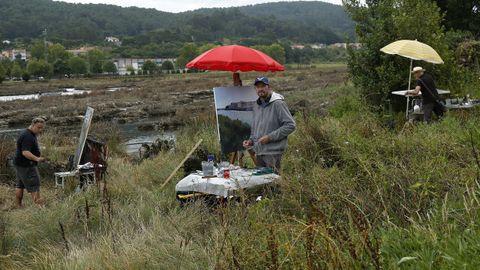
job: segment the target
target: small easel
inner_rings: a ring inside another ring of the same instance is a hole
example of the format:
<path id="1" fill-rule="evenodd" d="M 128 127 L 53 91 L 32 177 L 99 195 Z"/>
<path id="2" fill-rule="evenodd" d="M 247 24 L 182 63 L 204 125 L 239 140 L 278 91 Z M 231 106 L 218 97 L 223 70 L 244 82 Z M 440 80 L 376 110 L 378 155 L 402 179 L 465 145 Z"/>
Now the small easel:
<path id="1" fill-rule="evenodd" d="M 55 183 L 56 187 L 60 186 L 63 189 L 65 185 L 65 181 L 67 177 L 79 177 L 83 175 L 87 176 L 87 183 L 96 183 L 95 171 L 89 172 L 81 172 L 78 168 L 85 144 L 87 137 L 91 124 L 93 117 L 94 109 L 90 107 L 87 107 L 83 122 L 82 128 L 79 139 L 79 143 L 75 152 L 72 171 L 64 172 L 54 172 L 55 179 Z"/>

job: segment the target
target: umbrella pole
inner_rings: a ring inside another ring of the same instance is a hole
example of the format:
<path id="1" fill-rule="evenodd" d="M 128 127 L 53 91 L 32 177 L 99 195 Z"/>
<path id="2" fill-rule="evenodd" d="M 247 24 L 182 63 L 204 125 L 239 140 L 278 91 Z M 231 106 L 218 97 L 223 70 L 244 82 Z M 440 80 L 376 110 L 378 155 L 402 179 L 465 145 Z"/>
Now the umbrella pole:
<path id="1" fill-rule="evenodd" d="M 242 81 L 240 77 L 240 74 L 238 72 L 234 72 L 233 75 L 233 85 L 236 86 L 242 86 Z"/>
<path id="2" fill-rule="evenodd" d="M 407 91 L 409 91 L 411 86 L 411 72 L 413 63 L 413 59 L 411 59 L 409 73 L 409 81 Z M 408 117 L 409 103 L 409 97 L 407 94 L 407 98 L 406 113 L 406 118 L 408 121 Z"/>
<path id="3" fill-rule="evenodd" d="M 411 79 L 412 75 L 411 71 L 412 71 L 413 60 L 411 58 L 409 73 L 409 79 L 408 90 L 410 90 L 411 84 Z"/>

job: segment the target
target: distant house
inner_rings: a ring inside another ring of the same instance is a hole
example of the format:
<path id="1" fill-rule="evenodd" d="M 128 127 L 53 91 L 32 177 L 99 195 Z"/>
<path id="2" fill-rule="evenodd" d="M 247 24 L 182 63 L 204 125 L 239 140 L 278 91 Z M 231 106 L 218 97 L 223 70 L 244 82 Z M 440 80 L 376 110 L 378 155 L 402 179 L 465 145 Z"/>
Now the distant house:
<path id="1" fill-rule="evenodd" d="M 322 44 L 312 44 L 311 47 L 313 49 L 323 49 L 327 47 L 327 45 L 325 44 L 320 43 Z"/>
<path id="2" fill-rule="evenodd" d="M 170 61 L 175 64 L 176 60 L 177 59 L 171 58 L 159 58 L 153 59 L 133 58 L 120 58 L 116 59 L 112 59 L 116 67 L 119 74 L 122 75 L 126 75 L 129 73 L 127 69 L 130 67 L 136 72 L 138 72 L 138 70 L 142 69 L 143 64 L 148 60 L 149 60 L 153 62 L 160 67 L 165 61 Z"/>
<path id="3" fill-rule="evenodd" d="M 114 37 L 112 36 L 108 36 L 110 37 L 106 37 L 105 40 L 106 41 L 110 43 L 112 43 L 117 46 L 121 46 L 122 43 L 119 38 Z"/>
<path id="4" fill-rule="evenodd" d="M 330 48 L 342 48 L 346 49 L 347 47 L 347 43 L 335 43 L 328 46 Z"/>
<path id="5" fill-rule="evenodd" d="M 97 47 L 79 47 L 81 48 L 68 50 L 66 51 L 69 52 L 73 54 L 75 56 L 76 56 L 88 53 L 90 51 L 95 49 Z"/>
<path id="6" fill-rule="evenodd" d="M 306 46 L 308 46 L 313 49 L 322 49 L 327 47 L 327 45 L 325 44 L 319 43 L 321 44 L 309 44 L 305 45 L 301 44 L 295 44 L 290 47 L 293 49 L 301 49 L 299 50 L 305 49 Z"/>
<path id="7" fill-rule="evenodd" d="M 353 48 L 355 49 L 359 49 L 363 46 L 362 45 L 361 43 L 349 43 L 348 46 Z"/>
<path id="8" fill-rule="evenodd" d="M 11 41 L 9 40 L 4 40 L 3 39 L 2 44 L 10 45 L 11 43 Z"/>
<path id="9" fill-rule="evenodd" d="M 305 46 L 300 44 L 294 44 L 290 46 L 292 47 L 290 48 L 295 49 L 300 49 L 300 50 L 305 48 Z"/>
<path id="10" fill-rule="evenodd" d="M 20 55 L 20 59 L 23 61 L 27 61 L 28 57 L 27 58 L 27 53 L 26 49 L 12 49 L 8 50 L 5 50 L 1 52 L 2 59 L 3 58 L 4 58 L 12 60 L 12 61 L 15 60 L 18 55 Z"/>

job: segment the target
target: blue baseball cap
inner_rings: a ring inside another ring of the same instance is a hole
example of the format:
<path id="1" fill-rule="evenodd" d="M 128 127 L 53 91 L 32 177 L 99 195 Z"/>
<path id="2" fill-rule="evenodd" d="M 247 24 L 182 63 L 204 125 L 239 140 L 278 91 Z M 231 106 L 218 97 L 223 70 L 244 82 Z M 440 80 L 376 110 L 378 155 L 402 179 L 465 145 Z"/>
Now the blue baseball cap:
<path id="1" fill-rule="evenodd" d="M 269 81 L 267 77 L 257 77 L 255 80 L 254 85 L 257 85 L 257 83 L 261 83 L 260 82 L 266 85 L 269 85 Z"/>

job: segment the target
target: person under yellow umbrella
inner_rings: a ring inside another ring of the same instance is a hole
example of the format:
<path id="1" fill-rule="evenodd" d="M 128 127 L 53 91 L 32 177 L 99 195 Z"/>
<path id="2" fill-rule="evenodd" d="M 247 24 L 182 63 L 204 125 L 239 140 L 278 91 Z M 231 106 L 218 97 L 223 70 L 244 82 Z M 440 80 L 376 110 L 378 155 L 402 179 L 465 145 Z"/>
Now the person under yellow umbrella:
<path id="1" fill-rule="evenodd" d="M 399 40 L 389 44 L 381 49 L 379 50 L 387 54 L 399 55 L 410 59 L 409 77 L 408 90 L 410 90 L 411 84 L 411 80 L 412 72 L 413 60 L 419 60 L 435 64 L 443 64 L 444 62 L 438 53 L 430 46 L 424 43 L 420 42 L 416 40 Z M 407 95 L 407 108 L 406 115 L 408 119 L 408 108 L 409 98 Z"/>
<path id="2" fill-rule="evenodd" d="M 444 107 L 439 102 L 439 97 L 438 93 L 433 77 L 429 74 L 424 72 L 427 71 L 421 67 L 415 67 L 412 71 L 417 81 L 416 86 L 414 90 L 407 90 L 406 94 L 420 95 L 419 94 L 421 90 L 424 115 L 424 122 L 430 123 L 432 119 L 432 112 L 435 112 L 438 118 L 443 117 L 444 111 Z"/>

